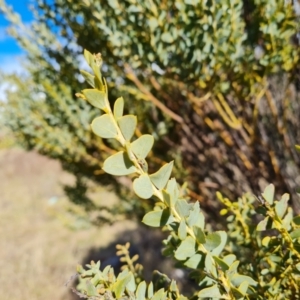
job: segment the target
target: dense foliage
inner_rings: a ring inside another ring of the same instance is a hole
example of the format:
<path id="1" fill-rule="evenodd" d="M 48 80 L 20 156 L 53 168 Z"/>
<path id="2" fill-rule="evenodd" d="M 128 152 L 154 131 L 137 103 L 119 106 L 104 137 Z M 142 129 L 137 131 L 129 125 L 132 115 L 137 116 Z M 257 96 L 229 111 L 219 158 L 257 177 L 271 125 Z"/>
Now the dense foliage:
<path id="1" fill-rule="evenodd" d="M 233 202 L 218 193 L 218 197 L 225 207 L 221 210 L 221 215 L 229 215 L 227 219 L 228 233 L 224 231 L 210 231 L 206 225 L 204 215 L 200 208 L 199 202 L 188 202 L 185 188 L 178 185 L 175 178 L 170 178 L 174 162 L 166 163 L 155 173 L 148 172 L 146 157 L 153 146 L 153 136 L 147 134 L 134 138 L 137 120 L 134 115 L 124 114 L 124 101 L 122 97 L 116 100 L 112 110 L 108 100 L 108 87 L 99 70 L 103 61 L 99 54 L 94 56 L 86 51 L 84 56 L 95 74 L 84 73 L 87 81 L 93 88 L 84 90 L 77 94 L 101 110 L 100 115 L 94 119 L 91 125 L 93 132 L 102 138 L 116 140 L 121 146 L 122 150 L 108 157 L 103 164 L 103 171 L 116 176 L 130 175 L 133 179 L 133 190 L 142 199 L 156 199 L 154 208 L 143 217 L 143 223 L 152 227 L 162 227 L 171 233 L 164 243 L 164 254 L 175 259 L 180 267 L 187 268 L 192 271 L 191 275 L 197 286 L 196 291 L 191 295 L 190 299 L 300 299 L 300 216 L 294 217 L 292 208 L 288 207 L 289 195 L 285 194 L 278 200 L 274 200 L 275 190 L 273 185 L 268 185 L 259 199 L 247 195 Z M 80 297 L 90 299 L 135 299 L 139 300 L 150 299 L 157 300 L 178 299 L 183 300 L 188 298 L 181 295 L 175 281 L 162 274 L 155 281 L 148 284 L 144 281 L 140 266 L 135 264 L 137 257 L 129 258 L 128 245 L 118 247 L 118 255 L 122 256 L 121 261 L 125 262 L 125 267 L 121 273 L 116 276 L 112 267 L 108 266 L 100 271 L 100 262 L 87 265 L 87 271 L 79 265 L 78 270 L 81 280 L 77 293 Z"/>
<path id="2" fill-rule="evenodd" d="M 110 88 L 111 100 L 116 98 L 116 91 L 131 101 L 126 109 L 130 112 L 135 111 L 143 122 L 139 124 L 138 129 L 153 135 L 158 142 L 152 150 L 153 157 L 149 169 L 154 170 L 168 160 L 175 159 L 178 178 L 185 178 L 189 181 L 190 195 L 202 202 L 204 207 L 211 210 L 216 204 L 215 191 L 220 190 L 229 197 L 236 197 L 246 191 L 259 192 L 266 182 L 275 182 L 279 193 L 289 191 L 296 207 L 295 188 L 299 183 L 299 159 L 292 146 L 299 138 L 299 97 L 295 84 L 298 72 L 299 50 L 297 37 L 298 21 L 291 1 L 238 0 L 212 1 L 180 0 L 176 1 L 102 0 L 53 0 L 40 0 L 34 2 L 35 21 L 29 26 L 22 23 L 19 17 L 1 0 L 0 7 L 12 24 L 11 32 L 27 52 L 27 71 L 30 76 L 6 78 L 16 87 L 9 94 L 4 116 L 7 124 L 17 136 L 19 142 L 29 149 L 36 149 L 43 154 L 59 159 L 67 169 L 77 176 L 80 183 L 85 176 L 101 184 L 112 185 L 122 194 L 123 190 L 114 178 L 101 172 L 101 162 L 120 147 L 112 141 L 104 141 L 90 132 L 89 124 L 96 112 L 83 101 L 75 98 L 74 94 L 82 84 L 82 77 L 78 71 L 83 47 L 95 53 L 100 52 L 107 58 L 103 70 Z M 125 187 L 128 181 L 122 182 Z"/>

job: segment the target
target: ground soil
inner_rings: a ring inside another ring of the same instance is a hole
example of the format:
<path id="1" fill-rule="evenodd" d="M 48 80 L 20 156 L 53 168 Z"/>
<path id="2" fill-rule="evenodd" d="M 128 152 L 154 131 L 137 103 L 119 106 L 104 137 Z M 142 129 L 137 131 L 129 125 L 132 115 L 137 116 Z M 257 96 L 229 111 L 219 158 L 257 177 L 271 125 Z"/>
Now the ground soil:
<path id="1" fill-rule="evenodd" d="M 45 300 L 74 299 L 65 284 L 71 276 L 75 273 L 76 265 L 86 261 L 96 255 L 100 258 L 101 249 L 110 249 L 114 252 L 112 245 L 126 232 L 134 231 L 136 223 L 128 221 L 122 221 L 110 226 L 104 225 L 99 227 L 91 226 L 76 226 L 77 220 L 68 208 L 68 202 L 63 191 L 63 184 L 72 184 L 74 178 L 62 170 L 58 162 L 42 156 L 34 152 L 25 152 L 17 148 L 0 150 L 0 286 L 0 300 Z M 103 189 L 98 192 L 98 199 L 105 201 L 116 201 L 114 195 Z M 110 256 L 105 250 L 103 255 Z"/>

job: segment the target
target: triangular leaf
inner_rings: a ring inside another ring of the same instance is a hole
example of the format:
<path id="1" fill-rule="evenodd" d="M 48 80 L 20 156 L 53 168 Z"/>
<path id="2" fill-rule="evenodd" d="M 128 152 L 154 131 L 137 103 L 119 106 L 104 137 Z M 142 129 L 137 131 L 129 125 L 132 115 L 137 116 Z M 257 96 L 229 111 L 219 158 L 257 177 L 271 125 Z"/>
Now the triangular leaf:
<path id="1" fill-rule="evenodd" d="M 167 291 L 166 293 L 162 287 L 161 289 L 157 291 L 154 295 L 151 300 L 164 300 L 168 297 L 166 297 Z"/>
<path id="2" fill-rule="evenodd" d="M 203 256 L 201 254 L 197 253 L 192 256 L 186 261 L 184 263 L 185 266 L 190 268 L 193 269 L 198 269 L 199 266 L 202 260 Z"/>
<path id="3" fill-rule="evenodd" d="M 222 294 L 221 294 L 217 285 L 214 285 L 214 286 L 207 288 L 203 289 L 198 293 L 198 297 L 201 298 L 215 298 L 220 299 L 222 298 Z"/>
<path id="4" fill-rule="evenodd" d="M 95 89 L 86 89 L 82 90 L 82 92 L 87 99 L 90 104 L 100 109 L 105 110 L 106 106 L 106 100 L 105 102 L 106 96 L 107 95 L 103 92 Z"/>
<path id="5" fill-rule="evenodd" d="M 80 72 L 85 79 L 87 83 L 93 87 L 94 88 L 95 88 L 94 79 L 96 77 L 91 74 L 83 70 L 80 70 Z"/>
<path id="6" fill-rule="evenodd" d="M 172 171 L 173 165 L 173 161 L 171 162 L 166 164 L 162 167 L 155 173 L 150 175 L 150 178 L 153 184 L 159 189 L 163 189 L 166 185 L 168 181 Z"/>
<path id="7" fill-rule="evenodd" d="M 229 254 L 224 257 L 223 258 L 224 262 L 229 266 L 231 266 L 236 259 L 236 256 L 233 254 Z"/>
<path id="8" fill-rule="evenodd" d="M 130 279 L 128 283 L 126 285 L 126 290 L 131 291 L 129 292 L 134 292 L 136 290 L 136 286 L 135 279 L 134 275 L 130 272 L 129 275 Z"/>
<path id="9" fill-rule="evenodd" d="M 275 210 L 279 218 L 282 218 L 286 212 L 288 206 L 289 194 L 285 193 L 286 194 L 282 195 L 281 200 L 277 202 L 275 206 Z"/>
<path id="10" fill-rule="evenodd" d="M 175 206 L 176 203 L 178 199 L 179 193 L 178 187 L 175 178 L 173 178 L 168 181 L 166 189 L 167 191 L 170 195 L 171 202 L 170 205 L 171 207 Z"/>
<path id="11" fill-rule="evenodd" d="M 297 239 L 300 238 L 300 229 L 296 229 L 290 233 L 290 237 L 293 239 Z"/>
<path id="12" fill-rule="evenodd" d="M 238 289 L 234 287 L 231 287 L 231 291 L 234 297 L 234 299 L 238 299 L 240 300 L 244 299 L 244 294 Z"/>
<path id="13" fill-rule="evenodd" d="M 198 227 L 199 227 L 203 230 L 204 230 L 205 224 L 205 218 L 203 212 L 202 214 L 202 210 L 201 212 L 200 210 L 197 221 L 195 225 Z"/>
<path id="14" fill-rule="evenodd" d="M 154 291 L 153 288 L 153 284 L 151 281 L 150 284 L 148 286 L 147 295 L 148 293 L 148 297 L 150 300 L 153 296 Z"/>
<path id="15" fill-rule="evenodd" d="M 129 282 L 130 282 L 131 278 L 130 274 L 128 274 L 123 278 L 119 278 L 119 275 L 115 283 L 114 282 L 112 289 L 113 287 L 113 291 L 115 294 L 117 299 L 121 298 L 123 293 L 124 293 L 126 286 Z"/>
<path id="16" fill-rule="evenodd" d="M 94 119 L 91 125 L 92 130 L 94 133 L 102 138 L 116 138 L 118 134 L 117 129 L 113 121 L 111 116 L 107 114 L 105 114 L 101 116 Z"/>
<path id="17" fill-rule="evenodd" d="M 93 71 L 96 76 L 96 78 L 101 79 L 101 75 L 100 68 L 102 65 L 102 61 L 101 54 L 98 54 L 94 55 L 89 52 L 90 51 L 84 50 L 84 56 L 89 65 L 92 69 Z"/>
<path id="18" fill-rule="evenodd" d="M 297 225 L 300 225 L 300 215 L 298 216 L 297 216 L 293 218 L 293 222 Z"/>
<path id="19" fill-rule="evenodd" d="M 175 205 L 176 210 L 179 214 L 181 218 L 184 218 L 188 216 L 190 211 L 193 206 L 193 204 L 188 204 L 186 200 L 178 200 Z"/>
<path id="20" fill-rule="evenodd" d="M 130 160 L 127 154 L 122 151 L 121 151 L 106 159 L 103 166 L 103 170 L 107 173 L 113 175 L 121 176 L 131 174 L 137 172 L 136 168 Z"/>
<path id="21" fill-rule="evenodd" d="M 152 211 L 146 214 L 143 219 L 142 222 L 147 225 L 153 227 L 159 227 L 172 223 L 174 220 L 172 215 L 170 215 L 170 213 L 169 209 L 163 209 L 165 210 L 153 211 Z"/>
<path id="22" fill-rule="evenodd" d="M 135 179 L 133 183 L 133 187 L 134 191 L 140 198 L 145 199 L 149 199 L 153 194 L 153 187 L 150 179 L 148 175 L 147 174 L 143 174 L 138 178 Z"/>
<path id="23" fill-rule="evenodd" d="M 245 281 L 241 283 L 238 289 L 239 291 L 240 292 L 244 295 L 246 295 L 248 287 L 249 287 L 249 282 L 247 281 Z"/>
<path id="24" fill-rule="evenodd" d="M 214 233 L 218 234 L 221 239 L 221 243 L 211 251 L 212 254 L 216 256 L 219 256 L 220 254 L 223 250 L 227 242 L 227 233 L 224 231 L 217 231 Z"/>
<path id="25" fill-rule="evenodd" d="M 271 184 L 267 186 L 264 191 L 262 195 L 266 201 L 270 204 L 273 204 L 275 191 L 275 188 L 273 184 Z"/>
<path id="26" fill-rule="evenodd" d="M 124 102 L 123 97 L 121 97 L 117 99 L 114 104 L 114 117 L 117 119 L 123 116 L 124 104 Z"/>
<path id="27" fill-rule="evenodd" d="M 186 224 L 184 220 L 181 220 L 178 230 L 178 236 L 180 240 L 184 240 L 186 238 L 187 234 Z"/>
<path id="28" fill-rule="evenodd" d="M 171 207 L 171 200 L 170 195 L 166 190 L 162 190 L 163 199 L 165 203 L 168 207 Z"/>
<path id="29" fill-rule="evenodd" d="M 154 139 L 152 135 L 143 135 L 138 138 L 138 139 L 131 143 L 131 149 L 136 156 L 138 157 L 136 158 L 142 159 L 146 158 L 146 157 L 152 148 L 154 141 Z"/>
<path id="30" fill-rule="evenodd" d="M 195 203 L 192 210 L 191 210 L 189 215 L 187 219 L 187 224 L 191 227 L 195 225 L 196 224 L 199 217 L 200 211 L 200 207 L 198 202 L 195 202 Z"/>
<path id="31" fill-rule="evenodd" d="M 228 278 L 232 278 L 236 273 L 237 275 L 237 269 L 239 265 L 239 261 L 235 261 L 229 266 L 229 270 L 225 273 L 227 274 Z"/>
<path id="32" fill-rule="evenodd" d="M 199 244 L 204 244 L 206 240 L 205 237 L 205 235 L 202 229 L 202 228 L 195 226 L 194 225 L 193 229 L 196 239 Z"/>
<path id="33" fill-rule="evenodd" d="M 136 292 L 136 296 L 137 300 L 144 300 L 146 297 L 146 283 L 147 282 L 143 281 L 138 285 Z"/>
<path id="34" fill-rule="evenodd" d="M 216 256 L 213 256 L 213 257 L 215 261 L 221 268 L 223 272 L 227 271 L 229 268 L 229 267 L 225 261 L 220 258 Z"/>
<path id="35" fill-rule="evenodd" d="M 121 131 L 126 141 L 130 141 L 135 131 L 136 126 L 137 124 L 137 120 L 136 116 L 132 115 L 127 115 L 118 119 L 118 123 Z"/>
<path id="36" fill-rule="evenodd" d="M 262 221 L 259 222 L 256 228 L 257 231 L 264 231 L 268 228 L 267 227 L 269 219 L 269 217 L 264 218 Z"/>
<path id="37" fill-rule="evenodd" d="M 190 236 L 188 236 L 185 240 L 181 242 L 180 246 L 176 250 L 174 255 L 177 260 L 186 260 L 186 259 L 191 257 L 192 256 L 196 253 L 196 241 Z"/>
<path id="38" fill-rule="evenodd" d="M 290 206 L 287 210 L 287 212 L 283 220 L 283 222 L 282 222 L 285 229 L 290 230 L 291 226 L 291 223 L 293 219 L 293 210 Z"/>
<path id="39" fill-rule="evenodd" d="M 231 279 L 232 284 L 237 287 L 245 281 L 249 283 L 250 285 L 255 286 L 257 285 L 257 282 L 251 278 L 251 277 L 239 274 L 236 274 L 232 276 Z"/>
<path id="40" fill-rule="evenodd" d="M 102 62 L 101 56 L 100 58 L 99 56 L 98 63 L 96 63 L 95 58 L 95 56 L 88 51 L 86 50 L 84 50 L 84 56 L 88 64 L 92 69 L 96 77 L 95 83 L 97 82 L 96 86 L 102 91 L 104 91 L 103 86 L 103 85 L 101 82 L 101 74 L 100 69 Z"/>
<path id="41" fill-rule="evenodd" d="M 84 56 L 89 66 L 92 67 L 94 63 L 94 58 L 92 54 L 87 50 L 85 48 L 84 52 Z"/>
<path id="42" fill-rule="evenodd" d="M 96 296 L 98 294 L 96 289 L 95 287 L 90 280 L 87 280 L 86 283 L 86 287 L 87 295 L 90 296 Z"/>
<path id="43" fill-rule="evenodd" d="M 206 254 L 205 261 L 205 267 L 207 272 L 210 273 L 216 278 L 217 276 L 216 264 L 211 254 L 209 252 Z"/>
<path id="44" fill-rule="evenodd" d="M 206 243 L 205 241 L 204 247 L 209 251 L 211 251 L 218 247 L 221 243 L 221 239 L 220 235 L 216 232 L 211 233 L 207 234 L 206 239 Z"/>

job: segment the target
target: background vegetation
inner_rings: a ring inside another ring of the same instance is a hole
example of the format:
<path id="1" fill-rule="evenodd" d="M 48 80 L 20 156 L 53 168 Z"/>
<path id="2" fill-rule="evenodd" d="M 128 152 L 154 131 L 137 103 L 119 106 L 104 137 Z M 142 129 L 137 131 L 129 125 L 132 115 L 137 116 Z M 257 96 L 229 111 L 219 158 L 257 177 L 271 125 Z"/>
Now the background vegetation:
<path id="1" fill-rule="evenodd" d="M 36 21 L 27 29 L 20 19 L 4 3 L 0 6 L 12 23 L 11 32 L 27 51 L 29 78 L 9 78 L 17 88 L 8 95 L 8 101 L 5 111 L 6 124 L 16 133 L 18 141 L 27 149 L 37 149 L 40 153 L 60 160 L 65 168 L 80 179 L 87 177 L 99 183 L 112 185 L 123 195 L 115 180 L 101 171 L 101 164 L 108 155 L 113 153 L 118 146 L 110 142 L 104 142 L 91 133 L 89 125 L 95 113 L 85 102 L 75 98 L 75 94 L 82 86 L 82 77 L 79 72 L 83 48 L 95 53 L 100 51 L 106 59 L 103 71 L 111 91 L 110 99 L 116 99 L 116 90 L 133 103 L 127 110 L 134 110 L 142 121 L 137 129 L 152 134 L 159 142 L 153 150 L 152 168 L 170 159 L 175 159 L 176 171 L 188 181 L 192 196 L 213 212 L 216 190 L 220 190 L 228 196 L 235 197 L 246 191 L 258 192 L 267 182 L 275 182 L 279 193 L 288 191 L 292 196 L 294 205 L 298 205 L 295 196 L 295 188 L 299 182 L 298 158 L 292 146 L 298 139 L 298 119 L 299 111 L 297 85 L 299 51 L 297 35 L 298 20 L 291 3 L 284 1 L 151 1 L 146 3 L 142 1 L 50 1 L 40 0 L 34 3 Z M 128 211 L 126 206 L 120 213 Z"/>
<path id="2" fill-rule="evenodd" d="M 126 106 L 126 113 L 138 114 L 140 121 L 135 132 L 138 137 L 142 132 L 152 134 L 156 140 L 149 162 L 149 172 L 156 170 L 167 161 L 176 160 L 174 173 L 181 183 L 188 181 L 188 196 L 199 201 L 207 213 L 218 216 L 216 190 L 233 200 L 245 192 L 259 193 L 268 182 L 273 182 L 279 194 L 290 192 L 294 209 L 299 211 L 296 187 L 300 185 L 299 158 L 293 146 L 299 141 L 299 43 L 298 39 L 299 23 L 296 7 L 291 1 L 238 0 L 234 1 L 141 1 L 137 0 L 119 1 L 98 1 L 94 0 L 74 1 L 57 0 L 53 1 L 41 0 L 34 2 L 35 21 L 28 28 L 4 1 L 0 0 L 0 7 L 12 25 L 10 32 L 27 51 L 26 68 L 28 76 L 6 76 L 1 79 L 16 87 L 7 93 L 7 100 L 2 106 L 2 120 L 14 134 L 16 141 L 28 150 L 36 149 L 41 154 L 60 160 L 64 169 L 73 174 L 76 179 L 71 186 L 66 186 L 64 190 L 71 201 L 82 205 L 93 223 L 114 222 L 118 216 L 141 215 L 150 209 L 150 201 L 139 202 L 130 190 L 131 182 L 124 177 L 115 178 L 104 173 L 101 168 L 104 160 L 119 149 L 119 144 L 113 140 L 103 140 L 92 133 L 89 125 L 97 113 L 87 102 L 75 96 L 76 92 L 87 87 L 79 70 L 83 65 L 82 53 L 84 48 L 93 53 L 101 52 L 106 59 L 102 69 L 110 91 L 109 98 L 113 102 L 120 94 L 132 104 Z M 87 179 L 114 190 L 124 201 L 104 210 L 103 206 L 89 197 Z"/>

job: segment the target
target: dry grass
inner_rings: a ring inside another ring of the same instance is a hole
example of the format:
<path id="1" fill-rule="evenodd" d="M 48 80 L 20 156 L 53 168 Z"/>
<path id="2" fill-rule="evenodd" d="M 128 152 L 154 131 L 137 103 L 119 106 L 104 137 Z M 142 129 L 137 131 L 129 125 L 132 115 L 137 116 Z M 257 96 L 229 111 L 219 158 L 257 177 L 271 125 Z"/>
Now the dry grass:
<path id="1" fill-rule="evenodd" d="M 33 152 L 26 153 L 18 149 L 0 150 L 0 288 L 0 300 L 48 300 L 70 299 L 69 290 L 63 285 L 75 271 L 76 264 L 81 262 L 91 248 L 103 247 L 114 241 L 115 236 L 122 231 L 135 228 L 135 224 L 131 222 L 118 223 L 110 227 L 106 226 L 99 228 L 92 227 L 86 230 L 73 231 L 66 227 L 53 213 L 53 205 L 49 200 L 56 196 L 58 208 L 64 197 L 61 183 L 72 183 L 73 178 L 61 170 L 60 165 L 56 162 L 41 156 Z M 114 199 L 113 195 L 103 191 L 98 194 L 106 203 L 108 199 Z"/>

